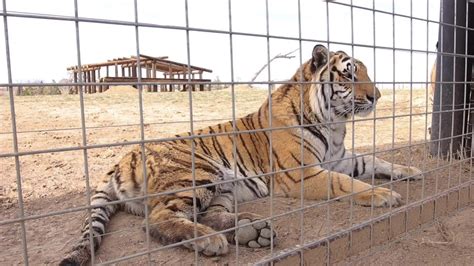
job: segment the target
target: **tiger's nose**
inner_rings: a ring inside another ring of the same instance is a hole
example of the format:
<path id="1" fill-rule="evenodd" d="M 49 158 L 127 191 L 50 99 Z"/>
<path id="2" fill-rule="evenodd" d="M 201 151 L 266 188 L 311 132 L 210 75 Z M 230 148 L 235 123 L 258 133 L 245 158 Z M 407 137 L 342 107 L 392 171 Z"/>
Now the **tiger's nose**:
<path id="1" fill-rule="evenodd" d="M 366 96 L 369 102 L 373 103 L 381 97 L 381 94 L 377 87 L 374 87 L 374 89 L 373 93 L 367 94 Z"/>
<path id="2" fill-rule="evenodd" d="M 367 95 L 368 102 L 369 101 L 372 103 L 374 103 L 375 99 L 374 97 Z"/>

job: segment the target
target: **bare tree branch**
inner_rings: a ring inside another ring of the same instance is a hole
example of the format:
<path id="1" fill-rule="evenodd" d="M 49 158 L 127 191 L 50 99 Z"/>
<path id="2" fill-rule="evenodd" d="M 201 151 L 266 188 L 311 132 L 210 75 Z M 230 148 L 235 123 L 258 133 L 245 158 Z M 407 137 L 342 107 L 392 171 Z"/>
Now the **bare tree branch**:
<path id="1" fill-rule="evenodd" d="M 257 71 L 251 80 L 251 82 L 254 82 L 256 79 L 267 66 L 273 61 L 277 59 L 283 58 L 286 59 L 291 59 L 295 57 L 296 56 L 290 55 L 299 50 L 299 48 L 298 48 L 294 50 L 285 54 L 282 54 L 280 53 L 276 55 L 272 58 Z M 250 87 L 252 87 L 252 84 L 250 84 Z"/>

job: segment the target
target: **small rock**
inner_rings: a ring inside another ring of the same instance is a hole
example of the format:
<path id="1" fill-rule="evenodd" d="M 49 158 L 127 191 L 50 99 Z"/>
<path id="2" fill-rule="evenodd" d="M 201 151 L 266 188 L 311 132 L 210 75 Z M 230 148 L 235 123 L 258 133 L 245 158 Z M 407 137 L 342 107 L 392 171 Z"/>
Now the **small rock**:
<path id="1" fill-rule="evenodd" d="M 270 239 L 265 238 L 261 237 L 258 238 L 258 243 L 262 246 L 270 246 L 271 242 Z"/>
<path id="2" fill-rule="evenodd" d="M 258 235 L 258 233 L 256 229 L 255 229 L 251 226 L 246 226 L 246 227 L 238 229 L 235 237 L 239 244 L 245 244 L 252 240 L 256 239 Z"/>
<path id="3" fill-rule="evenodd" d="M 259 230 L 260 230 L 266 227 L 267 223 L 264 221 L 260 222 L 258 222 L 254 224 L 253 223 L 253 227 Z"/>
<path id="4" fill-rule="evenodd" d="M 248 246 L 252 248 L 259 248 L 262 246 L 254 240 L 250 240 L 252 241 L 248 242 Z"/>
<path id="5" fill-rule="evenodd" d="M 238 221 L 238 225 L 240 226 L 250 223 L 250 220 L 248 219 L 243 219 Z"/>
<path id="6" fill-rule="evenodd" d="M 269 239 L 271 238 L 271 230 L 267 228 L 265 228 L 261 230 L 260 233 L 261 236 Z"/>

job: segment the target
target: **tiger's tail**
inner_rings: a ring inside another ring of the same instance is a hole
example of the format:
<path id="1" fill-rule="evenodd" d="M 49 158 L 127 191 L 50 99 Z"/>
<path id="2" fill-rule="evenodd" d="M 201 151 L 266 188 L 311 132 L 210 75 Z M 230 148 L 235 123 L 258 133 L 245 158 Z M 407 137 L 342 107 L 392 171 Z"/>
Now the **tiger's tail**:
<path id="1" fill-rule="evenodd" d="M 111 216 L 121 207 L 117 204 L 106 204 L 116 200 L 117 200 L 114 188 L 110 178 L 109 178 L 105 186 L 95 192 L 95 193 L 91 198 L 91 206 L 100 205 L 91 209 L 91 215 L 86 218 L 82 225 L 81 236 L 80 240 L 76 243 L 59 264 L 62 266 L 82 265 L 89 261 L 91 254 L 91 247 L 96 251 L 101 243 L 105 230 L 107 224 L 110 220 Z M 107 175 L 111 177 L 116 171 L 110 171 Z M 92 246 L 91 243 L 91 238 L 93 241 Z"/>

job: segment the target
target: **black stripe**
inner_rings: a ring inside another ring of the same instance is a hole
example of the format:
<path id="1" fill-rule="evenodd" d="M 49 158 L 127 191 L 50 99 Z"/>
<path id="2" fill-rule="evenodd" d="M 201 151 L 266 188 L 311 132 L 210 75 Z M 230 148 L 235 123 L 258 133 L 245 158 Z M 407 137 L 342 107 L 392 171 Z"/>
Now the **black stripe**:
<path id="1" fill-rule="evenodd" d="M 117 186 L 117 190 L 119 190 L 122 183 L 121 179 L 121 175 L 120 170 L 118 165 L 115 165 L 115 174 L 114 178 Z"/>
<path id="2" fill-rule="evenodd" d="M 249 150 L 241 134 L 238 135 L 241 141 L 243 146 L 246 151 L 251 162 L 254 169 L 256 168 L 256 165 L 254 160 L 253 159 L 253 155 Z"/>
<path id="3" fill-rule="evenodd" d="M 358 161 L 356 157 L 355 160 L 355 166 L 353 172 L 353 177 L 357 177 L 359 174 L 358 165 Z"/>
<path id="4" fill-rule="evenodd" d="M 322 160 L 319 155 L 317 149 L 307 140 L 293 133 L 290 134 L 294 137 L 295 137 L 295 142 L 297 142 L 297 144 L 301 146 L 300 138 L 301 140 L 302 138 L 304 143 L 303 145 L 304 149 L 305 149 L 311 154 L 319 161 L 317 162 L 321 162 Z"/>
<path id="5" fill-rule="evenodd" d="M 281 163 L 278 156 L 275 151 L 273 151 L 273 155 L 275 158 L 277 165 L 278 166 L 280 170 L 284 170 L 286 169 Z M 285 171 L 284 174 L 286 176 L 292 181 L 295 183 L 300 182 L 300 181 L 293 179 L 293 178 L 289 173 L 288 171 Z"/>
<path id="6" fill-rule="evenodd" d="M 306 180 L 310 179 L 319 175 L 320 173 L 325 171 L 325 169 L 323 169 L 319 171 L 315 174 L 307 176 L 304 177 L 304 180 Z"/>
<path id="7" fill-rule="evenodd" d="M 96 207 L 92 209 L 93 213 L 95 209 L 99 209 L 103 211 L 107 216 L 110 216 L 110 214 L 108 210 L 105 206 L 98 206 L 100 207 Z"/>
<path id="8" fill-rule="evenodd" d="M 322 142 L 325 147 L 325 150 L 328 150 L 328 142 L 326 138 L 316 127 L 313 126 L 311 127 L 304 128 L 307 130 L 318 139 Z"/>
<path id="9" fill-rule="evenodd" d="M 222 161 L 225 167 L 230 169 L 230 164 L 224 153 L 221 146 L 217 140 L 216 136 L 212 136 L 211 138 L 213 145 L 214 149 L 218 155 L 220 160 Z M 210 134 L 214 133 L 214 129 L 210 129 Z M 218 124 L 218 128 L 220 129 L 220 124 Z"/>
<path id="10" fill-rule="evenodd" d="M 263 107 L 263 106 L 259 108 L 258 112 L 257 121 L 259 125 L 260 128 L 263 129 L 264 129 L 261 119 L 261 111 Z M 266 131 L 262 131 L 262 132 L 265 137 L 267 141 L 267 143 L 270 143 L 269 138 L 266 133 Z"/>
<path id="11" fill-rule="evenodd" d="M 184 139 L 180 139 L 181 143 L 186 144 L 186 141 Z M 176 135 L 175 136 L 175 137 L 179 138 L 183 137 L 178 134 Z"/>
<path id="12" fill-rule="evenodd" d="M 194 157 L 210 163 L 208 159 L 209 158 L 207 158 L 196 152 L 195 151 L 193 155 L 193 151 L 185 148 L 183 148 L 176 146 L 174 146 L 173 149 L 181 152 L 186 154 L 190 156 L 194 155 Z"/>
<path id="13" fill-rule="evenodd" d="M 246 118 L 245 117 L 240 119 L 239 120 L 244 128 L 245 131 L 248 131 L 249 129 L 247 125 L 245 123 Z"/>
<path id="14" fill-rule="evenodd" d="M 195 162 L 194 164 L 194 168 L 197 169 L 199 169 L 211 174 L 216 175 L 220 175 L 221 173 L 219 169 L 212 166 L 213 165 Z M 168 158 L 175 163 L 180 164 L 186 166 L 184 167 L 192 168 L 192 162 L 187 161 L 176 158 L 170 157 L 172 158 Z"/>
<path id="15" fill-rule="evenodd" d="M 131 174 L 131 178 L 133 185 L 133 186 L 135 190 L 139 189 L 139 185 L 136 179 L 136 174 L 135 169 L 136 171 L 136 167 L 137 157 L 136 159 L 137 154 L 133 152 L 132 151 L 131 162 L 130 160 Z"/>
<path id="16" fill-rule="evenodd" d="M 111 200 L 108 196 L 95 194 L 95 196 L 94 194 L 91 198 L 91 201 L 103 199 L 107 201 L 111 201 Z"/>
<path id="17" fill-rule="evenodd" d="M 199 144 L 199 145 L 204 153 L 209 156 L 212 156 L 212 154 L 208 148 L 205 144 L 202 138 L 198 138 Z"/>
<path id="18" fill-rule="evenodd" d="M 101 217 L 95 216 L 93 217 L 91 217 L 91 221 L 93 222 L 96 221 L 102 224 L 103 226 L 104 224 L 104 229 L 107 222 L 106 221 L 106 220 Z"/>
<path id="19" fill-rule="evenodd" d="M 184 187 L 192 187 L 193 185 L 193 181 L 192 179 L 186 180 L 181 179 L 179 180 L 174 181 L 174 183 L 170 183 L 169 186 L 180 185 Z M 212 184 L 214 183 L 210 180 L 206 179 L 200 179 L 196 180 L 196 178 L 194 182 L 195 186 L 200 186 Z M 216 187 L 214 186 L 206 186 L 205 188 L 213 192 L 216 192 Z M 167 186 L 168 187 L 164 187 L 164 189 L 169 187 Z"/>
<path id="20" fill-rule="evenodd" d="M 298 166 L 301 166 L 301 160 L 296 157 L 291 151 L 290 153 L 291 157 L 297 162 Z M 304 164 L 303 165 L 304 167 Z"/>
<path id="21" fill-rule="evenodd" d="M 242 176 L 246 177 L 247 175 L 242 166 L 239 162 L 236 162 L 236 165 L 239 171 Z"/>
<path id="22" fill-rule="evenodd" d="M 244 179 L 244 182 L 246 185 L 252 192 L 256 197 L 261 197 L 261 193 L 256 182 L 254 180 L 250 179 Z"/>
<path id="23" fill-rule="evenodd" d="M 92 231 L 93 230 L 101 235 L 103 235 L 105 233 L 103 229 L 95 225 L 93 225 L 92 227 Z M 89 224 L 87 221 L 87 223 L 82 230 L 83 234 L 87 235 L 88 237 L 89 233 Z M 105 229 L 105 224 L 103 224 L 104 226 Z"/>
<path id="24" fill-rule="evenodd" d="M 365 174 L 364 173 L 366 172 L 366 164 L 364 158 L 366 157 L 362 157 L 362 173 L 360 174 L 361 176 Z"/>
<path id="25" fill-rule="evenodd" d="M 353 193 L 351 191 L 347 191 L 342 188 L 342 182 L 341 184 L 339 175 L 337 176 L 339 185 L 339 190 L 345 193 Z"/>
<path id="26" fill-rule="evenodd" d="M 291 110 L 293 114 L 296 118 L 297 122 L 298 125 L 302 125 L 301 117 L 300 113 L 297 109 L 293 101 L 291 101 Z M 305 124 L 304 120 L 303 123 L 304 124 Z"/>
<path id="27" fill-rule="evenodd" d="M 251 129 L 256 129 L 255 126 L 253 119 L 255 115 L 255 113 L 248 115 L 247 118 L 250 128 Z"/>

